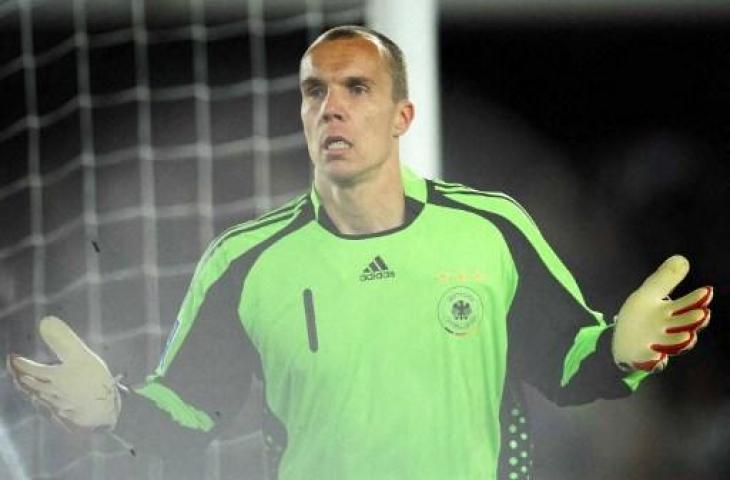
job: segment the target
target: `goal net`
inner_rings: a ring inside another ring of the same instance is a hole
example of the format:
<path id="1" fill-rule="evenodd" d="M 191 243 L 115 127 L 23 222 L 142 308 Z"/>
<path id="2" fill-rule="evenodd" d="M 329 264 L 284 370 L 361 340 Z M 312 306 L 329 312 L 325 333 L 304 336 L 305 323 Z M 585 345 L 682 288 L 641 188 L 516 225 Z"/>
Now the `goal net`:
<path id="1" fill-rule="evenodd" d="M 309 163 L 299 121 L 298 60 L 308 43 L 330 25 L 363 23 L 363 0 L 7 0 L 0 3 L 0 221 L 0 316 L 4 353 L 13 352 L 45 361 L 51 360 L 36 336 L 38 319 L 49 313 L 65 319 L 127 382 L 138 382 L 155 367 L 200 253 L 216 233 L 275 207 L 309 187 Z M 14 392 L 4 369 L 0 383 L 0 478 L 66 479 L 158 478 L 161 466 L 151 462 L 141 471 L 126 471 L 120 450 L 106 440 L 70 435 L 50 422 Z M 208 478 L 239 478 L 247 468 L 251 479 L 263 475 L 257 404 L 251 402 L 231 434 L 214 442 L 207 453 Z"/>

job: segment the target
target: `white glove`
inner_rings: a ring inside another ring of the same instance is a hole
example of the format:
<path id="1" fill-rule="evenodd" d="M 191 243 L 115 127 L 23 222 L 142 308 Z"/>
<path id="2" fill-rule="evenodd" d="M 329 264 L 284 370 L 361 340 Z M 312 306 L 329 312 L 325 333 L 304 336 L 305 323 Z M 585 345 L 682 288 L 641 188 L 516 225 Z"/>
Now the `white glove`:
<path id="1" fill-rule="evenodd" d="M 613 353 L 616 364 L 623 369 L 629 370 L 660 371 L 666 367 L 669 355 L 675 355 L 693 348 L 697 340 L 696 332 L 706 326 L 710 319 L 710 311 L 707 307 L 712 299 L 713 291 L 712 287 L 702 287 L 676 300 L 672 300 L 667 296 L 685 277 L 689 270 L 689 261 L 678 254 L 669 258 L 628 297 L 617 315 L 613 340 Z"/>
<path id="2" fill-rule="evenodd" d="M 34 404 L 39 404 L 47 409 L 53 418 L 69 429 L 80 430 L 112 429 L 116 424 L 121 406 L 120 396 L 116 383 L 104 361 L 97 355 L 73 332 L 69 326 L 57 317 L 50 316 L 42 319 L 39 328 L 40 336 L 58 358 L 61 363 L 45 365 L 13 354 L 7 356 L 7 366 L 17 388 L 30 397 Z"/>

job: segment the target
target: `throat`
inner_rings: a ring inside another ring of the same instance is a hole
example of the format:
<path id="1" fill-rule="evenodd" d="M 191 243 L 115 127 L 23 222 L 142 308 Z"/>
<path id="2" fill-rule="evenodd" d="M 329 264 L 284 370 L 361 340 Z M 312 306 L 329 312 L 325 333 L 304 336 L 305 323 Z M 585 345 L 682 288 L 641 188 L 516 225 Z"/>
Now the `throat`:
<path id="1" fill-rule="evenodd" d="M 360 188 L 350 189 L 335 189 L 321 195 L 322 206 L 333 225 L 340 234 L 351 235 L 373 234 L 400 227 L 405 222 L 405 200 L 404 193 L 402 188 L 384 192 L 370 191 Z"/>
<path id="2" fill-rule="evenodd" d="M 373 170 L 366 175 L 362 175 L 354 182 L 335 182 L 315 170 L 314 184 L 324 210 L 338 232 L 347 235 L 360 235 L 373 234 L 397 228 L 404 224 L 406 215 L 405 194 L 399 167 L 397 162 L 387 162 L 389 163 Z"/>
<path id="3" fill-rule="evenodd" d="M 339 204 L 322 204 L 327 215 L 338 232 L 347 235 L 355 235 L 374 234 L 400 227 L 405 222 L 405 203 L 403 199 L 396 204 L 378 205 L 368 207 L 356 208 Z"/>

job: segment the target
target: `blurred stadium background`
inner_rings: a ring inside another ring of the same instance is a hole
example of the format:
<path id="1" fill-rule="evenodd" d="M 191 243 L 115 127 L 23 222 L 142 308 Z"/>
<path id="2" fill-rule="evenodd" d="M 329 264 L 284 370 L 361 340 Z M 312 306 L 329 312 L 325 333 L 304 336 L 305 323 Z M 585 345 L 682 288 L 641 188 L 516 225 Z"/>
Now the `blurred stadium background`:
<path id="1" fill-rule="evenodd" d="M 408 150 L 404 160 L 426 171 L 482 189 L 505 191 L 522 201 L 576 276 L 592 305 L 611 315 L 624 297 L 667 256 L 675 252 L 688 255 L 694 267 L 684 286 L 715 284 L 714 323 L 703 333 L 699 348 L 647 383 L 631 399 L 560 410 L 531 392 L 537 479 L 730 479 L 730 381 L 724 361 L 730 344 L 728 320 L 730 218 L 723 210 L 730 200 L 730 7 L 723 1 L 511 1 L 445 0 L 407 6 L 373 0 L 166 0 L 4 0 L 0 4 L 0 314 L 2 351 L 49 359 L 35 332 L 38 319 L 50 312 L 68 320 L 108 362 L 112 370 L 137 383 L 154 368 L 197 259 L 210 238 L 225 227 L 254 217 L 307 189 L 310 180 L 307 155 L 299 123 L 298 60 L 306 45 L 327 27 L 345 23 L 372 24 L 399 40 L 437 46 L 415 54 L 435 66 L 427 79 L 415 64 L 409 81 L 416 87 L 434 85 L 424 99 L 416 99 L 416 119 L 440 133 L 425 151 Z M 0 477 L 9 479 L 158 478 L 162 467 L 156 460 L 134 459 L 109 438 L 73 436 L 51 423 L 15 393 L 4 370 L 0 375 Z M 255 396 L 230 431 L 212 445 L 205 458 L 210 479 L 264 477 L 258 430 L 260 397 Z"/>

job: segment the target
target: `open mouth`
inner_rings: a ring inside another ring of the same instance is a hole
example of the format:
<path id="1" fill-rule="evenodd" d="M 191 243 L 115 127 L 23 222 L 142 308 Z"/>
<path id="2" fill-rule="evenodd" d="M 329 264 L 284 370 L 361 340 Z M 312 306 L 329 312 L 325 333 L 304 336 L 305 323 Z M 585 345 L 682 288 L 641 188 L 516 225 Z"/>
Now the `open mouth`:
<path id="1" fill-rule="evenodd" d="M 339 136 L 328 136 L 323 143 L 324 150 L 329 151 L 338 151 L 347 150 L 353 147 L 352 143 L 343 137 Z"/>

